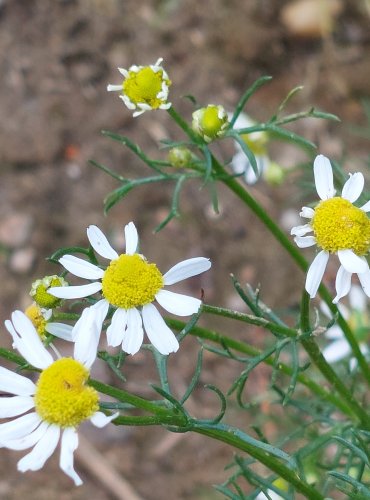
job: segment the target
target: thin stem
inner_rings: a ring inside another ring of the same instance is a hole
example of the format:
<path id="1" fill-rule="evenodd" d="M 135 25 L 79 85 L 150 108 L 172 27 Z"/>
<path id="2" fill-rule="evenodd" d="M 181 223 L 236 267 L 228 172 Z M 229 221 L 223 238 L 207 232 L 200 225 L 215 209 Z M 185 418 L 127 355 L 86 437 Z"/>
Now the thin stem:
<path id="1" fill-rule="evenodd" d="M 220 345 L 254 357 L 260 355 L 261 351 L 244 342 L 241 342 L 223 335 L 216 331 L 197 326 L 193 326 L 189 333 L 200 338 L 214 342 Z M 355 413 L 340 399 L 334 394 L 326 390 L 323 386 L 318 384 L 304 374 L 300 373 L 297 378 L 298 381 L 309 389 L 319 397 L 329 402 L 350 417 L 354 417 Z M 170 318 L 166 318 L 166 323 L 172 328 L 178 331 L 183 330 L 186 325 L 184 322 Z M 291 367 L 283 363 L 279 362 L 275 367 L 278 371 L 290 376 L 293 372 Z M 273 357 L 263 359 L 263 362 L 270 366 L 274 366 L 274 361 Z"/>
<path id="2" fill-rule="evenodd" d="M 357 401 L 354 396 L 346 387 L 328 363 L 318 347 L 312 336 L 312 331 L 310 327 L 309 312 L 310 298 L 307 292 L 305 290 L 302 295 L 301 308 L 301 324 L 302 336 L 300 340 L 303 346 L 313 362 L 324 376 L 332 385 L 356 414 L 359 420 L 365 429 L 370 429 L 370 417 L 368 414 Z"/>
<path id="3" fill-rule="evenodd" d="M 201 311 L 207 313 L 225 317 L 233 319 L 255 325 L 260 326 L 271 331 L 282 335 L 286 337 L 297 338 L 298 334 L 297 330 L 278 324 L 269 321 L 263 318 L 248 314 L 239 312 L 216 306 L 212 306 L 207 304 L 202 304 Z"/>
<path id="4" fill-rule="evenodd" d="M 253 445 L 249 441 L 249 437 L 239 430 L 230 426 L 223 424 L 208 424 L 197 421 L 193 423 L 191 429 L 192 431 L 226 443 L 247 453 L 294 486 L 297 492 L 304 494 L 309 500 L 323 500 L 324 498 L 315 488 L 309 485 L 301 479 L 296 472 L 282 463 L 276 458 L 267 452 Z M 244 439 L 246 436 L 248 440 Z"/>

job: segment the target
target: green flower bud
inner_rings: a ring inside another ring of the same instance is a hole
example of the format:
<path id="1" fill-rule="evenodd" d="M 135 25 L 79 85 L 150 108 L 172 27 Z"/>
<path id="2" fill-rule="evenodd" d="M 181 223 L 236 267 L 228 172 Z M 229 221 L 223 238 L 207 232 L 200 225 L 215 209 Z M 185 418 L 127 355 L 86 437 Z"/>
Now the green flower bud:
<path id="1" fill-rule="evenodd" d="M 33 282 L 31 288 L 30 295 L 38 306 L 42 307 L 40 308 L 52 309 L 60 305 L 62 299 L 53 296 L 46 291 L 51 287 L 68 286 L 68 282 L 61 277 L 54 275 L 51 276 L 46 276 Z"/>
<path id="2" fill-rule="evenodd" d="M 193 119 L 192 124 L 193 130 L 203 138 L 206 142 L 210 142 L 215 139 L 223 136 L 229 124 L 227 114 L 221 105 L 208 105 L 207 107 L 199 109 L 192 114 Z"/>
<path id="3" fill-rule="evenodd" d="M 179 147 L 174 147 L 169 150 L 168 156 L 168 160 L 173 167 L 177 168 L 181 168 L 186 167 L 190 164 L 192 160 L 192 156 L 191 152 L 187 147 L 183 146 L 177 146 Z"/>

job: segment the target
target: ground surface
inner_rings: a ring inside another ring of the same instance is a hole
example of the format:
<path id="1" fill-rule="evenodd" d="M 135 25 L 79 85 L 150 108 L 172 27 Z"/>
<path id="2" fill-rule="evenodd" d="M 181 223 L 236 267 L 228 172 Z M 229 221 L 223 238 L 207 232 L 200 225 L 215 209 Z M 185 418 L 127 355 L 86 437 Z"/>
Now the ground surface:
<path id="1" fill-rule="evenodd" d="M 322 39 L 316 27 L 308 38 L 283 19 L 283 9 L 292 2 L 271 0 L 241 2 L 237 0 L 184 1 L 88 0 L 3 0 L 0 4 L 0 176 L 0 300 L 1 323 L 15 309 L 29 304 L 28 290 L 33 279 L 59 271 L 44 261 L 59 246 L 86 245 L 85 227 L 93 222 L 103 228 L 120 247 L 123 225 L 133 219 L 140 230 L 142 251 L 164 271 L 181 259 L 202 254 L 212 259 L 213 271 L 206 276 L 190 281 L 183 290 L 196 295 L 203 286 L 208 303 L 240 307 L 228 277 L 230 272 L 255 286 L 261 284 L 263 298 L 274 307 L 294 306 L 303 280 L 258 222 L 225 189 L 220 189 L 221 215 L 213 216 L 207 193 L 190 184 L 184 191 L 181 202 L 184 215 L 155 237 L 151 231 L 165 215 L 170 202 L 170 189 L 141 188 L 103 217 L 102 198 L 118 184 L 87 163 L 92 158 L 126 176 L 135 176 L 145 168 L 129 151 L 99 134 L 102 128 L 126 134 L 154 157 L 163 158 L 157 149 L 159 138 L 182 138 L 165 112 L 149 113 L 135 120 L 115 95 L 106 93 L 106 84 L 120 81 L 116 67 L 153 63 L 161 56 L 172 81 L 171 100 L 190 120 L 192 104 L 181 96 L 192 93 L 201 104 L 220 103 L 231 109 L 245 88 L 264 73 L 274 76 L 272 83 L 260 90 L 250 102 L 248 112 L 258 119 L 267 119 L 292 86 L 305 85 L 290 107 L 293 112 L 313 105 L 339 115 L 343 124 L 304 120 L 294 129 L 319 145 L 320 152 L 338 159 L 345 155 L 349 170 L 366 165 L 365 143 L 349 132 L 348 123 L 365 124 L 361 99 L 368 97 L 370 40 L 366 2 L 337 1 L 333 5 L 333 33 Z M 124 493 L 119 482 L 114 494 L 115 479 L 108 476 L 115 470 L 127 479 L 142 500 L 221 498 L 210 486 L 226 478 L 223 468 L 232 459 L 231 451 L 198 435 L 177 437 L 162 429 L 110 428 L 96 434 L 87 425 L 76 462 L 86 484 L 77 490 L 59 470 L 56 456 L 40 472 L 21 475 L 16 472 L 17 452 L 0 450 L 0 498 L 9 499 L 134 499 L 133 493 Z M 283 186 L 271 187 L 262 182 L 250 189 L 267 210 L 288 227 L 296 223 L 289 210 L 301 206 L 301 201 L 292 195 L 295 179 L 291 176 Z M 175 392 L 180 395 L 192 377 L 197 349 L 196 339 L 187 339 L 176 359 L 170 361 Z M 147 380 L 156 381 L 152 359 L 147 353 L 138 355 L 126 365 L 127 389 L 147 395 Z M 215 382 L 226 391 L 236 374 L 236 366 L 224 363 L 207 353 L 201 383 Z M 310 157 L 286 144 L 275 143 L 270 148 L 275 161 L 288 168 Z M 217 411 L 217 401 L 205 391 L 195 392 L 189 411 L 210 417 Z M 263 371 L 255 378 L 249 396 L 261 395 L 266 387 Z M 258 338 L 257 343 L 262 346 L 261 332 L 247 329 L 233 333 Z M 103 366 L 97 376 L 115 381 Z M 7 335 L 2 328 L 2 345 L 9 345 Z"/>

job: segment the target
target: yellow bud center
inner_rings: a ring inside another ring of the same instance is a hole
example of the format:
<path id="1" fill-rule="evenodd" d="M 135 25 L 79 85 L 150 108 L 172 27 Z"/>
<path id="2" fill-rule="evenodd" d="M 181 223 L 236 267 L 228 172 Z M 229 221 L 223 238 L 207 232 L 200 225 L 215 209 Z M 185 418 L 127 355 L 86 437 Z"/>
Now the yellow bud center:
<path id="1" fill-rule="evenodd" d="M 55 297 L 48 293 L 48 289 L 51 287 L 56 287 L 65 286 L 68 284 L 64 279 L 57 276 L 53 277 L 46 277 L 42 280 L 38 280 L 32 285 L 32 289 L 30 294 L 34 300 L 40 307 L 48 309 L 52 309 L 60 305 L 62 299 Z"/>
<path id="2" fill-rule="evenodd" d="M 221 118 L 219 116 L 219 110 L 218 106 L 209 106 L 204 109 L 200 121 L 200 126 L 204 134 L 210 138 L 214 138 L 218 136 L 227 120 L 227 117 Z"/>
<path id="3" fill-rule="evenodd" d="M 333 253 L 343 249 L 350 249 L 359 256 L 363 256 L 368 252 L 370 243 L 370 222 L 365 212 L 355 206 L 347 200 L 340 197 L 336 197 L 320 202 L 316 208 L 311 223 L 316 239 L 318 245 L 324 250 L 328 252 Z"/>
<path id="4" fill-rule="evenodd" d="M 166 100 L 157 96 L 162 90 L 163 81 L 168 87 L 171 83 L 170 79 L 164 78 L 163 70 L 154 71 L 150 66 L 137 70 L 139 71 L 130 71 L 127 77 L 122 83 L 123 92 L 130 100 L 133 104 L 144 103 L 148 104 L 153 109 L 159 108 Z"/>
<path id="5" fill-rule="evenodd" d="M 35 304 L 31 304 L 25 311 L 26 316 L 30 319 L 37 332 L 42 340 L 44 340 L 46 332 L 45 328 L 46 326 L 47 321 L 46 320 L 42 314 L 40 307 L 39 306 Z"/>
<path id="6" fill-rule="evenodd" d="M 164 283 L 162 275 L 155 264 L 149 263 L 138 254 L 131 255 L 121 254 L 118 259 L 112 261 L 105 272 L 102 281 L 102 293 L 109 303 L 113 305 L 127 310 L 136 307 L 151 303 L 154 299 L 157 292 L 162 288 Z"/>
<path id="7" fill-rule="evenodd" d="M 52 364 L 42 372 L 36 385 L 35 404 L 36 411 L 42 420 L 51 424 L 55 424 L 63 428 L 70 427 L 75 427 L 83 421 L 93 415 L 99 408 L 98 402 L 99 398 L 97 391 L 93 388 L 86 385 L 89 375 L 89 371 L 79 362 L 71 358 L 61 358 Z"/>

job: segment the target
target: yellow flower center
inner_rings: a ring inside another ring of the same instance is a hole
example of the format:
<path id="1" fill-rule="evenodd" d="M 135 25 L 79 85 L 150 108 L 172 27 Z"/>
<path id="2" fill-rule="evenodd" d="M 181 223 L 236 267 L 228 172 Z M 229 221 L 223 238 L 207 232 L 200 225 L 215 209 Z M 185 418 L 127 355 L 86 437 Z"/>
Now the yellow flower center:
<path id="1" fill-rule="evenodd" d="M 75 427 L 84 420 L 92 416 L 99 408 L 98 402 L 99 398 L 97 391 L 93 388 L 86 385 L 89 375 L 89 371 L 79 362 L 71 358 L 63 358 L 56 361 L 42 372 L 36 385 L 35 404 L 36 411 L 42 420 L 51 424 L 55 424 L 63 428 L 70 427 Z"/>
<path id="2" fill-rule="evenodd" d="M 159 69 L 156 73 L 150 66 L 142 68 L 137 71 L 130 71 L 127 77 L 122 84 L 123 92 L 130 100 L 133 104 L 144 103 L 148 104 L 151 108 L 156 109 L 165 102 L 165 100 L 157 97 L 162 90 L 162 83 L 165 82 L 167 86 L 170 86 L 171 81 L 163 76 L 163 70 Z"/>
<path id="3" fill-rule="evenodd" d="M 112 261 L 106 270 L 102 280 L 102 293 L 109 303 L 113 305 L 127 310 L 136 307 L 151 303 L 154 299 L 157 292 L 162 288 L 164 283 L 162 275 L 155 264 L 150 264 L 138 254 L 131 255 L 121 254 L 118 259 Z"/>
<path id="4" fill-rule="evenodd" d="M 311 223 L 316 239 L 318 245 L 327 252 L 334 253 L 342 249 L 351 249 L 355 253 L 360 256 L 364 255 L 368 252 L 370 243 L 370 222 L 365 212 L 353 205 L 347 200 L 340 197 L 336 197 L 320 202 L 316 208 Z"/>
<path id="5" fill-rule="evenodd" d="M 242 134 L 241 137 L 246 144 L 253 153 L 253 154 L 258 156 L 262 156 L 266 154 L 266 145 L 268 141 L 267 133 L 262 132 L 254 132 L 250 134 Z"/>
<path id="6" fill-rule="evenodd" d="M 31 304 L 25 311 L 26 316 L 30 319 L 37 332 L 42 340 L 46 339 L 45 338 L 46 331 L 45 329 L 47 322 L 42 314 L 41 309 L 35 304 Z"/>

